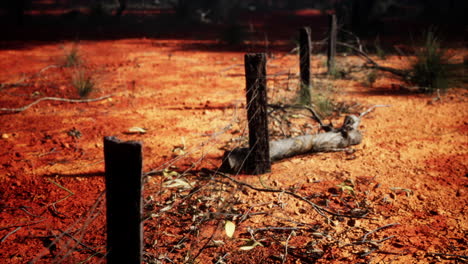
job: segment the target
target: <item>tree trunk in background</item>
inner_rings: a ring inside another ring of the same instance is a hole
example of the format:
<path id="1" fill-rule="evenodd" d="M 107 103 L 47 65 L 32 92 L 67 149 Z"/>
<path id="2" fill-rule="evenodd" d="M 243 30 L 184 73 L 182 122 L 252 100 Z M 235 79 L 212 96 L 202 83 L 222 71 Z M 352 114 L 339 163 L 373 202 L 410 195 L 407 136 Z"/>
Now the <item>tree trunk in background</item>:
<path id="1" fill-rule="evenodd" d="M 118 16 L 121 16 L 123 12 L 124 12 L 127 7 L 127 0 L 118 0 L 119 4 L 119 6 L 117 10 L 116 9 L 116 14 L 114 15 Z"/>

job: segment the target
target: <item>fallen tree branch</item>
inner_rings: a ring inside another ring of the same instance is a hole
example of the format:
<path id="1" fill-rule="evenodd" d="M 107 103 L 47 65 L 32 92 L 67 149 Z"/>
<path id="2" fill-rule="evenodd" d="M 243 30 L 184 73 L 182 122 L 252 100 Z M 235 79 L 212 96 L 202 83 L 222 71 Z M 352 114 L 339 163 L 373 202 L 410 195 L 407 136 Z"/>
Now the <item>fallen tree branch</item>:
<path id="1" fill-rule="evenodd" d="M 49 97 L 44 97 L 37 100 L 25 106 L 18 108 L 0 108 L 0 111 L 18 113 L 24 111 L 33 106 L 43 101 L 56 101 L 74 103 L 86 103 L 99 101 L 112 97 L 112 95 L 107 95 L 98 98 L 88 99 L 69 99 L 65 98 Z"/>
<path id="2" fill-rule="evenodd" d="M 391 73 L 400 77 L 406 80 L 410 78 L 408 71 L 401 70 L 388 67 L 379 65 L 379 64 L 369 57 L 369 55 L 354 46 L 344 42 L 337 42 L 337 44 L 351 49 L 357 53 L 360 56 L 366 60 L 369 65 L 365 66 L 367 68 L 375 69 Z"/>
<path id="3" fill-rule="evenodd" d="M 361 133 L 358 129 L 360 122 L 360 118 L 356 116 L 350 115 L 345 117 L 342 127 L 338 129 L 331 128 L 329 132 L 310 135 L 304 135 L 270 142 L 270 161 L 276 161 L 297 155 L 315 152 L 328 152 L 335 151 L 338 149 L 344 149 L 352 145 L 356 145 L 362 142 L 362 137 Z M 220 170 L 224 172 L 241 172 L 244 168 L 244 164 L 250 152 L 249 148 L 237 148 L 230 151 L 225 151 L 223 158 L 223 162 Z"/>
<path id="4" fill-rule="evenodd" d="M 267 105 L 275 110 L 287 108 L 300 109 L 305 109 L 312 113 L 312 118 L 319 123 L 321 127 L 327 133 L 320 133 L 312 135 L 306 135 L 269 142 L 270 156 L 270 161 L 274 162 L 279 160 L 297 155 L 318 152 L 329 152 L 342 151 L 353 145 L 361 144 L 362 139 L 362 135 L 358 128 L 360 124 L 361 118 L 368 114 L 378 107 L 391 107 L 388 105 L 375 105 L 371 107 L 357 116 L 353 115 L 349 115 L 345 117 L 343 124 L 340 128 L 334 128 L 331 124 L 325 125 L 320 117 L 312 107 L 300 105 Z M 240 173 L 244 168 L 245 163 L 250 152 L 249 148 L 236 148 L 230 151 L 226 151 L 223 156 L 222 163 L 220 171 L 231 173 Z"/>

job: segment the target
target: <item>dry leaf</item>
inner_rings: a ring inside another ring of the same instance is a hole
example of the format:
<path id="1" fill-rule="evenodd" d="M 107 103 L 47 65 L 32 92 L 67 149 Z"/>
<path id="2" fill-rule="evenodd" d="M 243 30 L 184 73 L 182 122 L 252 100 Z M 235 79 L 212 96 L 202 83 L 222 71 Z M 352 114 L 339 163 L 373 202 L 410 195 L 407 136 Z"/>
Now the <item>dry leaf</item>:
<path id="1" fill-rule="evenodd" d="M 249 240 L 247 244 L 243 246 L 240 247 L 241 250 L 243 250 L 247 251 L 252 249 L 256 247 L 257 246 L 263 246 L 260 242 L 252 240 Z"/>
<path id="2" fill-rule="evenodd" d="M 144 134 L 148 131 L 146 129 L 139 127 L 132 127 L 128 129 L 125 133 L 130 134 Z"/>
<path id="3" fill-rule="evenodd" d="M 192 185 L 186 181 L 182 179 L 173 179 L 175 180 L 170 180 L 163 183 L 163 187 L 170 188 L 175 188 L 188 189 L 192 188 Z"/>
<path id="4" fill-rule="evenodd" d="M 235 224 L 231 221 L 227 220 L 225 224 L 225 229 L 226 235 L 230 238 L 232 238 L 234 234 L 236 228 Z"/>

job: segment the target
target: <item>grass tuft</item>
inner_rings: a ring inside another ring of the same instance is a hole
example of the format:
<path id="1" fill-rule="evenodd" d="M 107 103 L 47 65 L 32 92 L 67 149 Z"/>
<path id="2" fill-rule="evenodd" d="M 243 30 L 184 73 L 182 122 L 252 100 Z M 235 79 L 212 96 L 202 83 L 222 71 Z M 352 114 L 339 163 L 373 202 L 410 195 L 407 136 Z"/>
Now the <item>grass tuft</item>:
<path id="1" fill-rule="evenodd" d="M 374 47 L 376 55 L 381 59 L 386 59 L 386 53 L 384 49 L 383 49 L 381 45 L 379 36 L 377 36 L 377 37 L 374 41 Z"/>
<path id="2" fill-rule="evenodd" d="M 77 46 L 75 45 L 74 45 L 69 52 L 65 54 L 64 65 L 66 67 L 72 67 L 80 65 L 82 61 L 81 60 L 78 50 Z"/>
<path id="3" fill-rule="evenodd" d="M 95 85 L 91 77 L 83 69 L 80 69 L 76 71 L 72 77 L 72 84 L 75 88 L 80 98 L 86 98 L 95 89 Z"/>
<path id="4" fill-rule="evenodd" d="M 325 93 L 318 93 L 313 95 L 312 101 L 314 108 L 322 118 L 326 118 L 331 116 L 335 110 L 335 107 L 334 100 L 329 96 Z"/>
<path id="5" fill-rule="evenodd" d="M 297 102 L 302 105 L 309 105 L 312 103 L 311 98 L 311 87 L 308 86 L 304 84 L 301 84 L 300 86 L 299 93 L 297 98 Z"/>
<path id="6" fill-rule="evenodd" d="M 448 89 L 449 83 L 448 69 L 449 63 L 448 57 L 446 54 L 445 50 L 441 48 L 441 42 L 433 30 L 428 30 L 424 35 L 424 46 L 418 50 L 416 54 L 416 60 L 411 67 L 410 72 L 410 82 L 413 84 L 418 86 L 420 91 L 429 92 L 431 93 L 439 89 L 444 90 Z"/>
<path id="7" fill-rule="evenodd" d="M 364 84 L 369 87 L 372 87 L 375 82 L 377 79 L 377 72 L 376 70 L 372 70 L 366 75 L 366 79 Z"/>

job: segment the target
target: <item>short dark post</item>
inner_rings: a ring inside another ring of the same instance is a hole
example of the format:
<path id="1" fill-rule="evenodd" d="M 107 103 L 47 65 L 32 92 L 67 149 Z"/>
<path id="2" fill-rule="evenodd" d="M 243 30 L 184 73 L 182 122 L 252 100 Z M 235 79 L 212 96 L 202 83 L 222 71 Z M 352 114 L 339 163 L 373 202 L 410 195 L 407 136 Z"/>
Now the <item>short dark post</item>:
<path id="1" fill-rule="evenodd" d="M 327 63 L 328 71 L 328 75 L 333 74 L 336 69 L 335 68 L 336 43 L 337 39 L 337 19 L 335 14 L 331 14 L 329 17 L 329 32 L 328 53 Z"/>
<path id="2" fill-rule="evenodd" d="M 311 31 L 310 27 L 304 27 L 299 30 L 300 52 L 299 60 L 300 70 L 300 81 L 301 103 L 310 104 L 311 102 L 311 79 L 310 66 L 311 42 Z"/>
<path id="3" fill-rule="evenodd" d="M 114 137 L 104 137 L 105 170 L 106 193 L 107 205 L 107 263 L 112 264 L 116 263 L 141 264 L 142 260 L 142 218 L 141 220 L 142 210 L 141 194 L 142 190 L 142 145 L 138 142 L 122 142 Z"/>
<path id="4" fill-rule="evenodd" d="M 269 138 L 268 133 L 267 110 L 266 77 L 266 57 L 265 53 L 257 53 L 255 54 L 245 54 L 245 61 L 246 90 L 247 104 L 247 114 L 249 130 L 249 151 L 250 153 L 247 158 L 245 170 L 246 173 L 256 175 L 266 173 L 271 171 L 271 164 L 269 150 Z"/>

